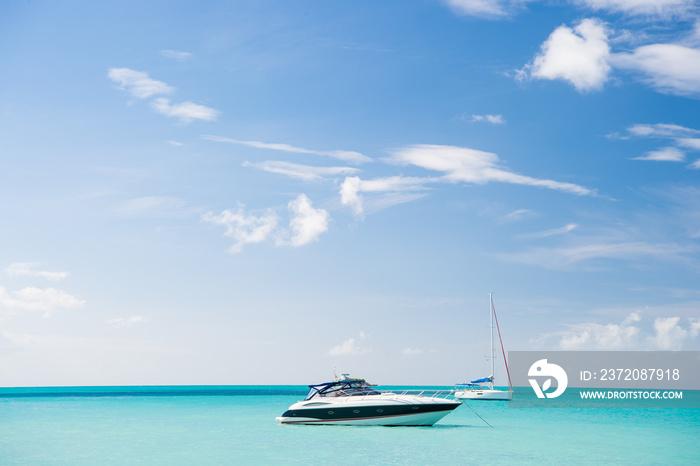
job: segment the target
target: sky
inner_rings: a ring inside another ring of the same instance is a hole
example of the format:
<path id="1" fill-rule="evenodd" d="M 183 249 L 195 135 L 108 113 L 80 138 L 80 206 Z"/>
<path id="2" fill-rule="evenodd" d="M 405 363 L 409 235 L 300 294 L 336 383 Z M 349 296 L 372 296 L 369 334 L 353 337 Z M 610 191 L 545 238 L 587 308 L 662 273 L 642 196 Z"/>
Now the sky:
<path id="1" fill-rule="evenodd" d="M 505 350 L 700 350 L 700 7 L 691 0 L 401 0 L 348 2 L 260 0 L 177 2 L 11 0 L 0 3 L 0 245 L 0 386 L 227 384 L 313 384 L 344 372 L 380 384 L 445 385 L 489 375 L 489 292 L 493 294 Z M 495 376 L 504 381 L 501 357 Z"/>

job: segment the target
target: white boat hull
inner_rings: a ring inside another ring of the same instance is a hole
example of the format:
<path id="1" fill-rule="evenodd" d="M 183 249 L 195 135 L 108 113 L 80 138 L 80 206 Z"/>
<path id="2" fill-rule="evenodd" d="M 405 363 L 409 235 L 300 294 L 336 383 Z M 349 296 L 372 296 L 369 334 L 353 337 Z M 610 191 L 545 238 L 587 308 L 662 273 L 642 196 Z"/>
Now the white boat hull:
<path id="1" fill-rule="evenodd" d="M 434 424 L 460 405 L 459 401 L 443 398 L 408 395 L 400 395 L 392 393 L 385 393 L 373 395 L 363 396 L 329 397 L 302 401 L 294 404 L 280 417 L 275 419 L 283 424 L 347 425 L 420 426 L 430 426 Z"/>
<path id="2" fill-rule="evenodd" d="M 455 392 L 454 396 L 456 399 L 473 400 L 494 400 L 509 401 L 512 397 L 512 391 L 508 390 L 477 389 L 472 390 L 459 390 Z"/>

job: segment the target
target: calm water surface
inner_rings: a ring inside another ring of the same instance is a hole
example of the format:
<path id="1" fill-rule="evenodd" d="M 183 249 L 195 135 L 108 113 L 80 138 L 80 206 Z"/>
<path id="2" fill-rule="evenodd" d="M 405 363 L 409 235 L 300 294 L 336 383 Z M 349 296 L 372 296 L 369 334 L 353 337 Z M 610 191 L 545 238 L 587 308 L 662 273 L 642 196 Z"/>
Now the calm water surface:
<path id="1" fill-rule="evenodd" d="M 487 425 L 465 406 L 460 407 L 433 427 L 281 426 L 274 419 L 306 394 L 305 386 L 232 386 L 228 387 L 89 387 L 40 389 L 0 389 L 0 465 L 160 464 L 175 465 L 307 463 L 428 464 L 471 464 L 484 463 L 507 464 L 700 464 L 700 409 L 510 409 L 505 402 L 471 403 L 472 407 L 494 427 Z"/>

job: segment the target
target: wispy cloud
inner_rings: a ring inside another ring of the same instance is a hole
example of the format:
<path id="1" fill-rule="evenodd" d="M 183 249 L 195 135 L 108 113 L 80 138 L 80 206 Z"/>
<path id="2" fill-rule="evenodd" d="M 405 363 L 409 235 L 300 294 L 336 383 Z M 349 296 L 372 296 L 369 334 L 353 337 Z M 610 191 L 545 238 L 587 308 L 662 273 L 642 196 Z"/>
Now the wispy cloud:
<path id="1" fill-rule="evenodd" d="M 4 287 L 0 287 L 0 320 L 4 317 L 8 317 L 20 312 L 43 312 L 43 317 L 48 318 L 57 310 L 75 308 L 84 305 L 85 301 L 63 291 L 53 288 L 46 288 L 26 287 L 13 292 L 7 292 Z"/>
<path id="2" fill-rule="evenodd" d="M 374 160 L 358 152 L 353 151 L 341 150 L 322 151 L 302 148 L 282 143 L 270 143 L 255 141 L 250 141 L 238 140 L 224 137 L 209 135 L 205 135 L 203 138 L 210 141 L 235 144 L 243 145 L 255 148 L 281 151 L 293 153 L 310 154 L 330 157 L 350 163 L 356 164 L 360 164 L 373 161 Z"/>
<path id="3" fill-rule="evenodd" d="M 170 94 L 176 89 L 164 83 L 150 78 L 147 73 L 125 68 L 109 68 L 108 77 L 113 81 L 120 85 L 120 88 L 128 92 L 134 97 L 144 99 L 157 95 Z M 177 118 L 185 125 L 197 119 L 208 121 L 213 121 L 217 119 L 220 112 L 212 108 L 190 102 L 171 104 L 169 99 L 161 97 L 151 101 L 151 107 L 157 112 L 168 117 Z"/>
<path id="4" fill-rule="evenodd" d="M 186 208 L 186 203 L 182 200 L 174 197 L 158 196 L 147 196 L 145 197 L 135 198 L 124 201 L 116 207 L 115 212 L 119 215 L 125 217 L 178 217 L 190 215 L 192 211 Z"/>
<path id="5" fill-rule="evenodd" d="M 507 223 L 518 221 L 531 216 L 535 213 L 529 209 L 518 209 L 501 216 L 499 220 L 502 222 Z"/>
<path id="6" fill-rule="evenodd" d="M 662 92 L 676 95 L 700 98 L 700 50 L 677 44 L 652 44 L 639 47 L 630 53 L 618 53 L 612 59 L 616 67 L 627 69 L 641 73 L 641 80 Z"/>
<path id="7" fill-rule="evenodd" d="M 694 0 L 577 0 L 577 3 L 596 10 L 604 10 L 624 13 L 630 15 L 659 16 L 668 16 L 676 14 L 682 14 L 688 11 L 694 4 Z"/>
<path id="8" fill-rule="evenodd" d="M 652 217 L 654 223 L 659 224 L 671 225 L 674 231 L 683 233 L 689 238 L 695 240 L 700 238 L 700 187 L 693 185 L 684 186 L 681 185 L 673 187 L 666 187 L 660 190 L 655 190 L 653 194 L 666 201 L 663 210 L 660 216 Z"/>
<path id="9" fill-rule="evenodd" d="M 414 165 L 427 169 L 445 173 L 443 180 L 451 182 L 460 182 L 482 184 L 493 182 L 500 182 L 540 187 L 582 195 L 596 195 L 595 191 L 575 184 L 535 178 L 514 173 L 499 167 L 499 159 L 496 154 L 468 148 L 451 146 L 433 145 L 413 145 L 393 151 L 392 157 L 388 159 L 389 162 L 401 165 Z"/>
<path id="10" fill-rule="evenodd" d="M 283 175 L 308 181 L 331 177 L 354 174 L 361 171 L 359 169 L 350 167 L 321 167 L 298 164 L 282 161 L 268 161 L 257 163 L 246 162 L 242 164 L 245 167 L 252 167 L 269 172 Z"/>
<path id="11" fill-rule="evenodd" d="M 558 235 L 562 235 L 573 231 L 578 228 L 578 225 L 574 223 L 570 223 L 560 228 L 551 229 L 540 232 L 528 234 L 521 235 L 520 238 L 527 239 L 538 239 L 545 238 Z"/>
<path id="12" fill-rule="evenodd" d="M 70 274 L 67 272 L 57 272 L 41 270 L 35 270 L 39 265 L 38 263 L 28 262 L 22 263 L 13 263 L 6 269 L 6 273 L 10 276 L 17 277 L 40 277 L 52 281 L 59 281 L 64 279 Z"/>
<path id="13" fill-rule="evenodd" d="M 362 216 L 365 211 L 362 193 L 388 193 L 388 196 L 383 196 L 384 207 L 411 200 L 424 196 L 424 194 L 414 192 L 426 190 L 426 184 L 438 180 L 435 178 L 420 178 L 414 177 L 392 176 L 393 177 L 379 178 L 368 180 L 363 180 L 358 177 L 346 177 L 340 188 L 341 202 L 342 204 L 350 207 L 355 215 Z M 406 192 L 413 192 L 407 197 Z"/>
<path id="14" fill-rule="evenodd" d="M 132 316 L 127 318 L 119 318 L 109 319 L 105 321 L 105 323 L 116 328 L 122 328 L 134 325 L 135 324 L 142 323 L 148 321 L 144 317 L 138 316 Z"/>
<path id="15" fill-rule="evenodd" d="M 666 141 L 666 143 L 675 144 L 675 146 L 668 146 L 655 150 L 646 152 L 643 156 L 634 157 L 633 160 L 657 161 L 684 162 L 686 158 L 686 150 L 695 151 L 700 150 L 700 138 L 694 137 L 700 135 L 700 130 L 698 130 L 674 124 L 662 123 L 655 124 L 636 124 L 631 126 L 626 129 L 626 133 L 621 134 L 617 133 L 608 136 L 614 139 L 628 140 L 634 138 L 642 138 Z M 696 169 L 695 165 L 700 165 L 700 160 L 688 166 Z"/>
<path id="16" fill-rule="evenodd" d="M 410 347 L 402 350 L 402 354 L 410 356 L 419 355 L 420 355 L 424 354 L 424 350 L 419 348 L 414 348 Z"/>
<path id="17" fill-rule="evenodd" d="M 169 94 L 176 89 L 162 82 L 150 78 L 147 73 L 134 70 L 127 68 L 110 68 L 108 71 L 108 76 L 111 80 L 120 85 L 120 88 L 126 91 L 136 98 L 143 99 L 156 95 L 163 94 Z"/>
<path id="18" fill-rule="evenodd" d="M 630 136 L 656 138 L 678 138 L 687 136 L 700 135 L 700 130 L 690 128 L 674 124 L 664 123 L 658 123 L 654 124 L 636 124 L 626 128 Z"/>
<path id="19" fill-rule="evenodd" d="M 693 150 L 695 150 L 700 151 L 700 138 L 680 138 L 676 140 L 676 141 L 679 146 Z"/>
<path id="20" fill-rule="evenodd" d="M 161 56 L 178 61 L 186 61 L 193 57 L 192 53 L 183 51 L 169 50 L 161 50 L 160 52 Z"/>
<path id="21" fill-rule="evenodd" d="M 584 240 L 578 245 L 558 247 L 541 247 L 518 253 L 503 253 L 496 255 L 503 260 L 527 264 L 555 270 L 568 270 L 577 266 L 582 267 L 588 266 L 593 267 L 601 260 L 613 260 L 636 261 L 646 258 L 654 258 L 658 260 L 676 262 L 687 260 L 687 255 L 698 253 L 694 247 L 670 243 L 652 243 L 641 241 L 616 241 L 598 242 L 592 241 L 588 242 Z"/>
<path id="22" fill-rule="evenodd" d="M 244 205 L 239 203 L 237 208 L 233 210 L 224 210 L 219 214 L 207 213 L 202 217 L 202 221 L 226 227 L 225 236 L 233 238 L 236 243 L 228 250 L 233 254 L 241 252 L 244 245 L 260 243 L 266 241 L 275 230 L 277 228 L 278 218 L 273 209 L 267 209 L 262 215 L 246 214 Z"/>
<path id="23" fill-rule="evenodd" d="M 505 124 L 505 120 L 501 114 L 489 114 L 485 115 L 471 115 L 471 122 L 486 122 L 494 124 Z"/>
<path id="24" fill-rule="evenodd" d="M 241 252 L 244 245 L 260 243 L 271 240 L 278 246 L 286 246 L 299 247 L 317 241 L 320 236 L 328 230 L 330 216 L 325 209 L 314 208 L 309 198 L 305 194 L 301 194 L 287 204 L 290 219 L 288 228 L 278 228 L 279 217 L 273 209 L 267 209 L 262 215 L 246 214 L 244 205 L 239 203 L 238 208 L 234 210 L 225 210 L 219 214 L 207 213 L 202 216 L 202 221 L 226 227 L 225 236 L 233 238 L 236 242 L 228 251 L 235 254 Z"/>
<path id="25" fill-rule="evenodd" d="M 443 0 L 445 4 L 449 6 L 456 14 L 463 15 L 472 16 L 489 19 L 499 19 L 507 17 L 523 9 L 526 3 L 534 0 Z"/>
<path id="26" fill-rule="evenodd" d="M 695 5 L 694 0 L 571 0 L 573 4 L 596 11 L 604 11 L 624 14 L 630 16 L 648 16 L 664 18 L 670 18 L 676 16 L 687 16 L 691 14 Z M 525 10 L 526 4 L 538 0 L 441 0 L 457 14 L 495 20 L 509 18 L 518 13 Z"/>
<path id="27" fill-rule="evenodd" d="M 363 346 L 363 342 L 367 339 L 367 335 L 361 330 L 359 340 L 352 338 L 347 339 L 340 344 L 332 347 L 328 352 L 328 355 L 335 356 L 354 356 L 366 354 L 372 352 L 372 349 Z"/>
<path id="28" fill-rule="evenodd" d="M 171 104 L 168 98 L 156 98 L 151 104 L 152 108 L 157 112 L 168 117 L 177 118 L 184 124 L 189 123 L 197 119 L 208 121 L 215 121 L 218 117 L 220 112 L 212 108 L 190 102 L 186 102 L 178 104 Z"/>
<path id="29" fill-rule="evenodd" d="M 675 147 L 665 147 L 654 151 L 650 151 L 646 153 L 646 155 L 632 158 L 636 160 L 669 161 L 674 162 L 683 162 L 685 159 L 685 153 L 679 149 Z"/>

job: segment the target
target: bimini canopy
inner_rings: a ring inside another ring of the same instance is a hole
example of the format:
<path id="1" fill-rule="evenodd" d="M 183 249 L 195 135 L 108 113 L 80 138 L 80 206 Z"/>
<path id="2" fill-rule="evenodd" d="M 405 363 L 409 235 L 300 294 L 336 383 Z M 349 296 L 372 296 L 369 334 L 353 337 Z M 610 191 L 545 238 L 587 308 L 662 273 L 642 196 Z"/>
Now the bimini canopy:
<path id="1" fill-rule="evenodd" d="M 380 394 L 377 390 L 372 389 L 370 385 L 363 379 L 345 379 L 345 380 L 314 385 L 309 385 L 309 392 L 305 400 L 309 400 L 315 396 L 353 396 L 375 394 Z"/>

